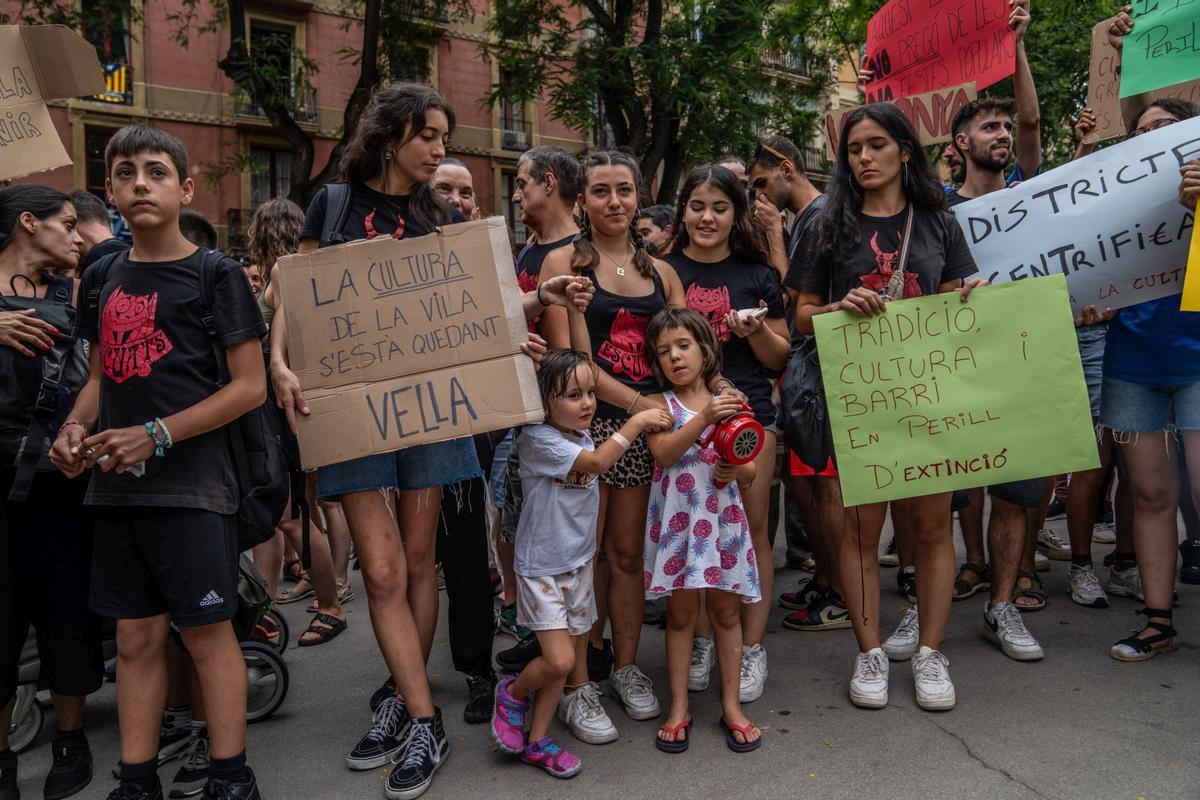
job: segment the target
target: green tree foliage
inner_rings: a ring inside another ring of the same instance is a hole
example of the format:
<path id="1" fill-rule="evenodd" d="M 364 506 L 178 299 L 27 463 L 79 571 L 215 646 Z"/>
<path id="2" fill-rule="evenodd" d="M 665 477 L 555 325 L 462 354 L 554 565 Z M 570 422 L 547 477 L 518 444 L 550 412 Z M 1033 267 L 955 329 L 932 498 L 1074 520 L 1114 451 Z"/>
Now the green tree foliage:
<path id="1" fill-rule="evenodd" d="M 494 0 L 486 28 L 495 40 L 484 48 L 498 63 L 504 80 L 491 91 L 490 102 L 531 100 L 546 96 L 552 115 L 575 129 L 598 131 L 600 141 L 629 149 L 638 156 L 645 176 L 658 176 L 658 202 L 670 202 L 685 168 L 729 152 L 747 153 L 764 131 L 781 132 L 803 142 L 809 139 L 818 115 L 817 101 L 824 96 L 832 76 L 832 46 L 818 32 L 813 13 L 826 3 L 815 0 L 795 0 L 786 3 L 752 0 Z"/>

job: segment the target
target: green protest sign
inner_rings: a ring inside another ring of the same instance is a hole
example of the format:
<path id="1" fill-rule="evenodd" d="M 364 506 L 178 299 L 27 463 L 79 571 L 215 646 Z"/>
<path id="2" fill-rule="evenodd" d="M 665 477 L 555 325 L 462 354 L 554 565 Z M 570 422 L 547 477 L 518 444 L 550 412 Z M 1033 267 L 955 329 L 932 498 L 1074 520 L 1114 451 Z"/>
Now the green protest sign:
<path id="1" fill-rule="evenodd" d="M 1065 278 L 1053 276 L 976 289 L 964 304 L 955 292 L 889 303 L 885 313 L 868 318 L 842 311 L 813 317 L 844 502 L 851 506 L 1096 468 L 1099 458 Z"/>
<path id="2" fill-rule="evenodd" d="M 1200 4 L 1193 0 L 1132 0 L 1134 28 L 1124 41 L 1121 67 L 1120 94 L 1122 98 L 1173 85 L 1200 77 Z"/>

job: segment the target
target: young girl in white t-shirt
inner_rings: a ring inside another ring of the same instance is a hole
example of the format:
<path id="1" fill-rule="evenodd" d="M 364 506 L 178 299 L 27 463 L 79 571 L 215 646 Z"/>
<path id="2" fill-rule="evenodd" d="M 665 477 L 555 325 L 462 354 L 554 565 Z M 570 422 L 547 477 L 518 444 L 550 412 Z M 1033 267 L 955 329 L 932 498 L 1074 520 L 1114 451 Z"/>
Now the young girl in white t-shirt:
<path id="1" fill-rule="evenodd" d="M 579 758 L 558 746 L 549 735 L 549 727 L 576 659 L 583 659 L 587 636 L 597 615 L 593 591 L 592 562 L 596 548 L 595 532 L 599 503 L 597 476 L 613 465 L 642 431 L 669 430 L 673 420 L 661 409 L 646 410 L 630 418 L 618 433 L 596 448 L 588 432 L 596 407 L 596 368 L 585 353 L 559 349 L 546 354 L 537 379 L 548 421 L 522 429 L 517 439 L 524 503 L 516 535 L 515 552 L 518 622 L 535 632 L 542 654 L 530 662 L 520 674 L 498 683 L 492 725 L 493 738 L 501 749 L 562 779 L 576 775 L 582 766 Z M 531 711 L 529 696 L 536 691 Z"/>

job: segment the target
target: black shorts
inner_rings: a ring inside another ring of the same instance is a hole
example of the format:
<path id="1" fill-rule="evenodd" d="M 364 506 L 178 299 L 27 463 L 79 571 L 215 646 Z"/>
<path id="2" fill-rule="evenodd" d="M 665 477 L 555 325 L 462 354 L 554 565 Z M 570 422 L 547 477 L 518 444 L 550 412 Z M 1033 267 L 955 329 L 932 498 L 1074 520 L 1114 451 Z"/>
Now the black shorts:
<path id="1" fill-rule="evenodd" d="M 1046 478 L 1035 478 L 992 485 L 987 487 L 988 494 L 992 497 L 1023 508 L 1039 508 L 1044 497 Z M 952 500 L 952 511 L 958 511 L 969 505 L 968 490 L 958 490 L 953 493 Z"/>
<path id="2" fill-rule="evenodd" d="M 178 628 L 196 627 L 231 619 L 237 607 L 237 530 L 235 517 L 199 509 L 146 507 L 100 507 L 96 509 L 95 538 L 90 603 L 95 612 L 118 619 L 140 619 L 167 613 Z"/>
<path id="3" fill-rule="evenodd" d="M 60 695 L 78 697 L 95 691 L 102 685 L 103 667 L 100 618 L 88 609 L 88 584 L 92 554 L 92 525 L 83 504 L 88 479 L 67 480 L 59 472 L 36 475 L 27 504 L 4 503 L 0 511 L 0 708 L 11 700 L 16 690 L 19 664 L 30 626 L 34 626 L 42 684 Z M 7 497 L 14 473 L 11 469 L 0 469 L 0 502 Z"/>

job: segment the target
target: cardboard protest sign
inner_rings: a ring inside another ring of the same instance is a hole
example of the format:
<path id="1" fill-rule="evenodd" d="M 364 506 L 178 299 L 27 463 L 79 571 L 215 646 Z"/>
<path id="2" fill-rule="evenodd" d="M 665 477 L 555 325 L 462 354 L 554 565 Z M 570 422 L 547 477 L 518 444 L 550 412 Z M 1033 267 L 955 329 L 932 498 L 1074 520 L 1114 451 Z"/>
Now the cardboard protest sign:
<path id="1" fill-rule="evenodd" d="M 1195 227 L 1193 229 L 1181 302 L 1181 311 L 1200 312 L 1200 235 Z"/>
<path id="2" fill-rule="evenodd" d="M 1108 41 L 1107 31 L 1112 19 L 1107 19 L 1095 25 L 1092 31 L 1091 58 L 1089 75 L 1087 104 L 1095 113 L 1097 125 L 1083 140 L 1089 144 L 1125 135 L 1126 129 L 1122 116 L 1119 93 L 1120 80 L 1117 72 L 1121 58 Z M 1150 92 L 1149 99 L 1154 100 L 1168 97 L 1187 100 L 1200 105 L 1200 80 L 1192 80 Z"/>
<path id="3" fill-rule="evenodd" d="M 1181 165 L 1200 157 L 1200 117 L 1166 126 L 1068 163 L 1016 185 L 953 207 L 982 275 L 994 283 L 1058 274 L 1065 275 L 1076 315 L 1086 306 L 1119 308 L 1181 292 L 1194 215 L 1177 202 Z"/>
<path id="4" fill-rule="evenodd" d="M 1200 77 L 1200 8 L 1195 0 L 1131 0 L 1134 29 L 1124 40 L 1122 52 L 1121 97 L 1128 97 Z"/>
<path id="5" fill-rule="evenodd" d="M 0 180 L 20 177 L 72 163 L 57 135 L 45 101 L 49 99 L 97 94 L 105 90 L 104 77 L 93 46 L 65 25 L 25 26 L 3 25 L 0 29 Z"/>
<path id="6" fill-rule="evenodd" d="M 900 98 L 894 101 L 913 126 L 922 145 L 932 145 L 951 141 L 951 124 L 956 114 L 963 106 L 976 99 L 977 95 L 974 84 L 964 84 L 914 96 Z M 825 118 L 827 154 L 832 158 L 836 157 L 836 149 L 846 117 L 861 106 L 831 109 Z"/>
<path id="7" fill-rule="evenodd" d="M 305 468 L 543 420 L 544 415 L 531 361 L 519 349 L 528 336 L 505 224 L 500 216 L 485 220 L 451 225 L 427 236 L 399 240 L 381 237 L 287 257 L 278 262 L 290 366 L 298 376 L 312 415 L 299 420 L 300 449 Z"/>
<path id="8" fill-rule="evenodd" d="M 863 317 L 843 311 L 813 317 L 844 503 L 852 506 L 1095 468 L 1099 462 L 1090 408 L 1064 279 L 1060 276 L 1039 281 L 976 289 L 963 304 L 955 293 L 891 302 L 881 316 Z"/>
<path id="9" fill-rule="evenodd" d="M 1011 9 L 1008 0 L 890 0 L 868 23 L 864 68 L 874 71 L 874 78 L 866 87 L 867 103 L 894 100 L 970 82 L 980 91 L 1015 72 L 1016 40 L 1008 24 Z"/>

